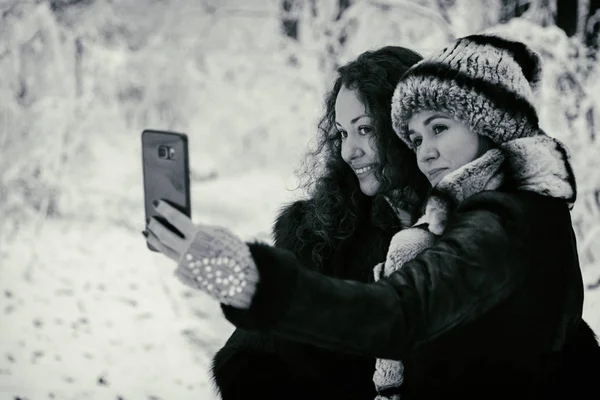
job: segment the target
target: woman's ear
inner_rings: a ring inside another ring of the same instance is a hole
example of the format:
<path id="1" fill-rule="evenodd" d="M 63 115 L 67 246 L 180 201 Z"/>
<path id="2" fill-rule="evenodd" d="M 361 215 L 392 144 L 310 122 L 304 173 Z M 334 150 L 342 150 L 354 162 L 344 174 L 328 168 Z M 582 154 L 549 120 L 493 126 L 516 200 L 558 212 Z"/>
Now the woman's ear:
<path id="1" fill-rule="evenodd" d="M 489 137 L 482 135 L 477 134 L 478 140 L 478 149 L 477 158 L 482 156 L 484 154 L 489 150 L 496 147 L 494 143 Z"/>

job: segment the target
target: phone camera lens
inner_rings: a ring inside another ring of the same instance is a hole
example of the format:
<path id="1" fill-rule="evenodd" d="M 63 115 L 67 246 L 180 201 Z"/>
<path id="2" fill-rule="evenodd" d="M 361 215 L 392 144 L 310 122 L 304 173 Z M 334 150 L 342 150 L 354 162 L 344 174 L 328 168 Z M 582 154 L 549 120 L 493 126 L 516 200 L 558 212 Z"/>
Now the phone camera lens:
<path id="1" fill-rule="evenodd" d="M 161 159 L 168 159 L 169 157 L 169 150 L 167 146 L 161 145 L 158 148 L 158 157 Z"/>

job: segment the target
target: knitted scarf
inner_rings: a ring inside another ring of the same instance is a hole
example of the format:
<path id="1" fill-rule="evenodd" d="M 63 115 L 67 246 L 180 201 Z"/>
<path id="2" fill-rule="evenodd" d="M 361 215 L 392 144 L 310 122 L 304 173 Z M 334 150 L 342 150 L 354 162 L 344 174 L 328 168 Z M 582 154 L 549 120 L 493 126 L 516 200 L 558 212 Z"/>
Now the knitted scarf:
<path id="1" fill-rule="evenodd" d="M 514 139 L 488 151 L 482 156 L 445 176 L 431 192 L 426 202 L 424 215 L 411 227 L 400 231 L 392 238 L 385 263 L 378 264 L 374 269 L 375 281 L 387 277 L 427 248 L 433 245 L 438 237 L 443 234 L 448 217 L 456 206 L 467 198 L 483 191 L 499 189 L 508 174 L 519 190 L 530 191 L 553 197 L 565 199 L 572 208 L 576 195 L 576 188 L 567 150 L 560 142 L 542 133 L 534 137 Z M 402 384 L 404 366 L 400 360 L 376 359 L 376 370 L 373 378 L 378 394 L 375 400 L 400 400 L 399 390 Z"/>

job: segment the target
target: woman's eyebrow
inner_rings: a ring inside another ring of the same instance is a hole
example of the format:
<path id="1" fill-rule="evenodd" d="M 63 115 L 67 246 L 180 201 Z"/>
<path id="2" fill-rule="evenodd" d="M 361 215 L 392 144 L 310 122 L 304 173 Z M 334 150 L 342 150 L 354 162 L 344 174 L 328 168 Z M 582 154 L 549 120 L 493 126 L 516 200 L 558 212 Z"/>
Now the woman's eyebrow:
<path id="1" fill-rule="evenodd" d="M 434 119 L 441 118 L 448 119 L 448 117 L 444 115 L 440 114 L 435 114 L 431 116 L 424 120 L 423 125 L 424 126 L 426 126 L 430 124 Z"/>
<path id="2" fill-rule="evenodd" d="M 369 116 L 368 114 L 363 114 L 359 116 L 358 116 L 350 121 L 352 122 L 350 123 L 354 124 L 359 120 L 362 118 L 366 117 L 370 117 Z"/>
<path id="3" fill-rule="evenodd" d="M 350 121 L 351 124 L 355 124 L 356 122 L 362 118 L 366 117 L 370 117 L 371 116 L 367 114 L 363 114 L 356 117 Z M 334 123 L 341 126 L 341 124 L 337 121 Z"/>

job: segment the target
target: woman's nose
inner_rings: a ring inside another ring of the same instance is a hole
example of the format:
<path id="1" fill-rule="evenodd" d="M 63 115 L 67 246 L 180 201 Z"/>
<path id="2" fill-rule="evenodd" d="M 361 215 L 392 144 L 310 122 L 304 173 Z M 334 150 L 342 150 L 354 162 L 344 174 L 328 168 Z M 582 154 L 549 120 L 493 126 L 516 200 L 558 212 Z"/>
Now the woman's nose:
<path id="1" fill-rule="evenodd" d="M 349 162 L 355 159 L 359 158 L 365 154 L 364 150 L 362 146 L 362 142 L 359 139 L 349 135 L 346 139 L 342 144 L 342 156 L 345 161 Z"/>
<path id="2" fill-rule="evenodd" d="M 439 157 L 439 153 L 436 147 L 433 143 L 429 142 L 423 142 L 419 147 L 418 157 L 421 162 L 428 162 L 433 160 Z"/>

